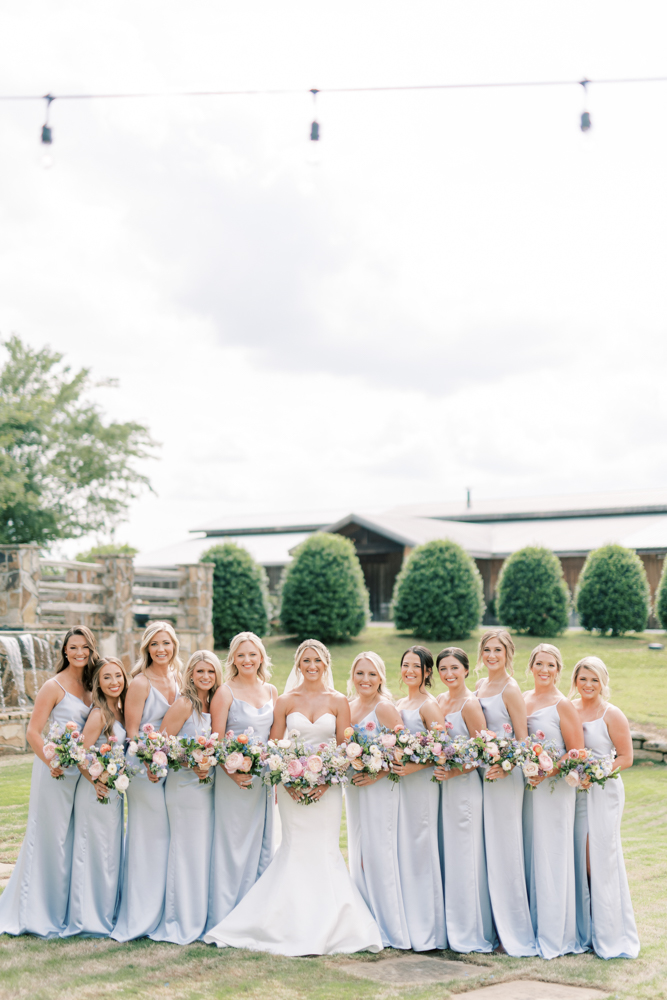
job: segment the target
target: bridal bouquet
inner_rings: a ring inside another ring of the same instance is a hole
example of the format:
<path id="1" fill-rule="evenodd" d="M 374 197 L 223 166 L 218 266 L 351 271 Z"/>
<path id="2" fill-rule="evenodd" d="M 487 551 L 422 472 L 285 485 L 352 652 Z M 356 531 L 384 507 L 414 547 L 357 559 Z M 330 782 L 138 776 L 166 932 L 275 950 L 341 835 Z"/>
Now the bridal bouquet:
<path id="1" fill-rule="evenodd" d="M 387 771 L 389 779 L 395 782 L 399 780 L 399 776 L 394 774 L 391 770 L 391 764 L 393 760 L 393 748 L 396 744 L 397 739 L 396 735 L 370 721 L 363 726 L 357 725 L 345 729 L 344 734 L 346 742 L 340 745 L 340 749 L 348 759 L 348 764 L 359 774 L 364 773 L 376 778 L 381 771 Z"/>
<path id="2" fill-rule="evenodd" d="M 529 778 L 552 776 L 556 778 L 558 774 L 554 774 L 554 764 L 563 754 L 562 750 L 558 748 L 554 740 L 545 740 L 545 734 L 538 730 L 536 734 L 532 734 L 520 744 L 523 749 L 523 760 L 521 765 L 524 775 Z M 529 783 L 527 787 L 533 790 L 537 787 Z"/>
<path id="3" fill-rule="evenodd" d="M 169 745 L 169 737 L 155 730 L 151 723 L 147 723 L 142 726 L 142 730 L 137 740 L 129 742 L 128 753 L 135 756 L 146 765 L 151 773 L 161 778 L 167 776 L 169 761 L 168 753 Z"/>
<path id="4" fill-rule="evenodd" d="M 110 735 L 106 743 L 102 744 L 99 748 L 91 747 L 87 755 L 87 769 L 93 781 L 99 781 L 106 785 L 109 791 L 115 790 L 122 796 L 127 789 L 131 778 L 139 768 L 131 766 L 127 763 L 123 747 L 114 735 Z M 101 804 L 108 804 L 109 796 L 96 799 Z"/>
<path id="5" fill-rule="evenodd" d="M 600 757 L 595 757 L 590 749 L 573 750 L 568 751 L 567 757 L 560 766 L 560 774 L 570 786 L 576 788 L 578 792 L 588 792 L 590 785 L 597 784 L 603 787 L 607 780 L 617 778 L 620 772 L 614 769 L 615 753 Z M 587 787 L 582 787 L 583 781 L 587 781 Z"/>
<path id="6" fill-rule="evenodd" d="M 479 766 L 491 766 L 499 764 L 505 772 L 510 772 L 515 765 L 521 766 L 525 758 L 526 748 L 521 742 L 514 739 L 512 728 L 509 724 L 503 724 L 504 735 L 500 738 L 495 732 L 488 730 L 482 730 L 468 741 L 471 762 Z M 496 779 L 489 779 L 485 777 L 485 781 L 492 781 Z"/>
<path id="7" fill-rule="evenodd" d="M 167 749 L 168 765 L 170 769 L 177 770 L 184 768 L 198 768 L 208 772 L 217 763 L 218 735 L 207 732 L 201 735 L 190 737 L 168 737 Z M 199 785 L 207 785 L 213 783 L 213 776 L 208 774 L 205 778 L 199 778 Z"/>
<path id="8" fill-rule="evenodd" d="M 264 777 L 264 782 L 272 786 L 281 783 L 287 788 L 295 788 L 303 793 L 297 800 L 301 804 L 308 805 L 315 801 L 306 793 L 317 786 L 343 784 L 347 783 L 347 771 L 350 764 L 350 760 L 343 749 L 337 745 L 335 739 L 313 746 L 300 739 L 300 731 L 292 730 L 285 739 L 268 741 L 266 762 L 268 770 Z"/>
<path id="9" fill-rule="evenodd" d="M 57 723 L 51 725 L 43 751 L 51 769 L 61 768 L 65 769 L 69 767 L 85 764 L 86 758 L 82 737 L 74 722 L 70 721 L 66 723 L 64 727 Z M 65 775 L 57 775 L 57 780 L 63 779 Z"/>
<path id="10" fill-rule="evenodd" d="M 238 773 L 248 774 L 253 778 L 260 775 L 264 764 L 265 754 L 265 749 L 258 735 L 255 734 L 253 728 L 249 727 L 245 732 L 235 736 L 233 732 L 229 731 L 223 740 L 218 743 L 215 754 L 217 760 L 229 774 Z"/>

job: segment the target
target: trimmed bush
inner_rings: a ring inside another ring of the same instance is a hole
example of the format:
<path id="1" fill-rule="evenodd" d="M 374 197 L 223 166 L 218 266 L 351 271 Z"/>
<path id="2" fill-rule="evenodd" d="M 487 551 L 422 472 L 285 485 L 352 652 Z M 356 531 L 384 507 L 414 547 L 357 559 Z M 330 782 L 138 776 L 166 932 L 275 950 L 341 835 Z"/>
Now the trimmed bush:
<path id="1" fill-rule="evenodd" d="M 636 552 L 618 545 L 611 544 L 590 552 L 581 573 L 576 592 L 576 606 L 582 627 L 590 631 L 599 630 L 603 635 L 609 632 L 614 636 L 630 631 L 643 631 L 646 627 L 650 611 L 650 590 L 644 566 Z"/>
<path id="2" fill-rule="evenodd" d="M 407 559 L 396 580 L 393 598 L 393 616 L 396 629 L 410 629 L 415 636 L 429 640 L 442 641 L 467 639 L 480 622 L 484 611 L 482 579 L 476 564 L 461 546 L 450 540 L 437 539 L 416 547 Z"/>
<path id="3" fill-rule="evenodd" d="M 213 582 L 213 627 L 215 648 L 226 648 L 235 634 L 242 631 L 252 631 L 262 637 L 268 629 L 268 585 L 264 569 L 255 562 L 246 550 L 233 543 L 212 546 L 202 556 L 200 561 L 214 563 Z"/>
<path id="4" fill-rule="evenodd" d="M 358 635 L 369 619 L 369 600 L 360 563 L 351 540 L 337 534 L 317 533 L 307 539 L 296 548 L 293 562 L 287 567 L 282 585 L 281 624 L 286 633 L 296 635 L 297 639 L 316 638 L 323 642 L 340 641 Z"/>
<path id="5" fill-rule="evenodd" d="M 526 547 L 514 553 L 504 562 L 498 582 L 497 597 L 497 615 L 503 625 L 520 633 L 536 636 L 557 636 L 567 628 L 570 603 L 570 597 L 560 561 L 551 550 L 540 547 Z"/>
<path id="6" fill-rule="evenodd" d="M 656 595 L 655 612 L 659 622 L 663 629 L 667 629 L 667 558 L 664 563 L 663 571 Z"/>

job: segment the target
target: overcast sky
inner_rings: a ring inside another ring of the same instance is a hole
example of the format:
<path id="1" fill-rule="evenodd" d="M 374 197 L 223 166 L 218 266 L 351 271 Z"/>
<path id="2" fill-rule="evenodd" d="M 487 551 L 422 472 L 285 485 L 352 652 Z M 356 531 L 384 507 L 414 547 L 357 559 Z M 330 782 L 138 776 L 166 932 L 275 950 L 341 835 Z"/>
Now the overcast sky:
<path id="1" fill-rule="evenodd" d="M 119 101 L 56 101 L 52 108 L 54 167 L 43 169 L 39 140 L 44 104 L 0 102 L 0 331 L 65 352 L 68 362 L 120 380 L 120 389 L 99 392 L 108 416 L 145 422 L 163 446 L 148 471 L 158 494 L 138 501 L 117 536 L 145 551 L 170 543 L 217 516 L 250 511 L 379 508 L 419 500 L 487 497 L 665 485 L 666 472 L 667 83 L 582 87 L 319 95 L 316 112 L 323 136 L 316 151 L 307 139 L 314 108 L 308 89 L 464 82 L 667 76 L 667 9 L 658 2 L 402 2 L 121 2 L 21 2 L 0 15 L 0 93 L 22 94 L 287 88 L 303 94 Z M 588 135 L 577 127 L 585 105 L 594 123 Z"/>

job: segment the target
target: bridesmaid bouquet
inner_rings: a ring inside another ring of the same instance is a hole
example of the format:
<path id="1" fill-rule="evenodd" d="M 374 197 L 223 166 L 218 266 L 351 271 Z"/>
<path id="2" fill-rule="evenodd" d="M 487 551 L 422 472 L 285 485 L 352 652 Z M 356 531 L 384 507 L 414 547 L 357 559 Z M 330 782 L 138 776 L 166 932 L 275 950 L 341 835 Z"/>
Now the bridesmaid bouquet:
<path id="1" fill-rule="evenodd" d="M 300 733 L 296 730 L 291 730 L 286 739 L 268 741 L 266 762 L 269 770 L 264 777 L 264 782 L 272 786 L 281 783 L 287 788 L 294 788 L 305 793 L 318 786 L 343 784 L 347 783 L 347 772 L 351 760 L 333 738 L 329 743 L 323 742 L 314 747 L 300 739 Z M 308 794 L 303 794 L 297 800 L 300 804 L 309 805 L 315 801 Z"/>
<path id="2" fill-rule="evenodd" d="M 197 768 L 207 771 L 215 766 L 217 762 L 218 740 L 218 733 L 212 734 L 208 733 L 192 737 L 169 737 L 167 753 L 169 768 L 175 771 L 185 768 Z M 208 785 L 213 783 L 213 775 L 208 773 L 206 778 L 199 778 L 199 785 Z"/>
<path id="3" fill-rule="evenodd" d="M 443 726 L 439 724 L 434 724 L 431 730 L 412 733 L 403 726 L 396 726 L 394 730 L 396 737 L 396 744 L 393 751 L 393 759 L 397 764 L 414 763 L 428 765 L 445 764 L 444 748 L 447 736 L 442 734 Z M 436 777 L 432 777 L 431 781 L 437 781 Z"/>
<path id="4" fill-rule="evenodd" d="M 215 760 L 222 765 L 229 774 L 238 773 L 248 774 L 253 777 L 261 775 L 265 756 L 265 750 L 259 736 L 255 735 L 253 730 L 250 726 L 245 732 L 236 736 L 229 730 L 224 739 L 218 743 L 215 752 Z"/>
<path id="5" fill-rule="evenodd" d="M 167 775 L 169 762 L 168 753 L 169 741 L 167 736 L 155 730 L 151 723 L 146 723 L 142 728 L 141 733 L 136 741 L 130 741 L 128 748 L 128 753 L 135 756 L 146 765 L 151 773 L 161 778 Z"/>
<path id="6" fill-rule="evenodd" d="M 482 730 L 468 741 L 471 762 L 476 766 L 488 765 L 486 766 L 500 765 L 504 771 L 510 772 L 514 766 L 521 766 L 525 758 L 526 751 L 525 747 L 521 742 L 514 739 L 512 735 L 512 727 L 508 724 L 503 724 L 504 735 L 500 737 L 494 732 L 489 730 Z M 485 776 L 485 781 L 492 781 L 496 779 L 489 779 Z"/>
<path id="7" fill-rule="evenodd" d="M 471 752 L 472 748 L 470 739 L 462 735 L 451 738 L 447 736 L 442 747 L 442 753 L 435 764 L 443 767 L 447 771 L 454 769 L 469 770 L 480 766 L 480 759 L 472 757 Z M 445 721 L 445 729 L 452 729 L 452 723 Z M 435 776 L 430 780 L 439 781 Z"/>
<path id="8" fill-rule="evenodd" d="M 553 740 L 545 740 L 545 734 L 538 730 L 537 734 L 531 734 L 521 745 L 524 751 L 524 757 L 521 766 L 524 774 L 527 778 L 544 777 L 550 776 L 557 777 L 557 772 L 554 776 L 554 763 L 563 755 L 563 751 L 558 748 Z M 533 791 L 537 787 L 529 783 L 528 787 Z"/>
<path id="9" fill-rule="evenodd" d="M 87 756 L 87 769 L 92 779 L 104 783 L 110 791 L 116 790 L 122 796 L 129 786 L 130 779 L 139 769 L 129 765 L 126 760 L 123 746 L 118 743 L 117 737 L 111 735 L 106 743 L 97 748 L 91 747 Z M 109 796 L 96 799 L 101 804 L 109 804 Z"/>
<path id="10" fill-rule="evenodd" d="M 560 774 L 570 786 L 576 788 L 578 792 L 588 792 L 590 785 L 597 784 L 603 788 L 607 780 L 618 778 L 620 771 L 614 769 L 615 753 L 600 757 L 595 757 L 589 748 L 578 750 L 570 750 L 560 766 Z M 584 788 L 581 784 L 587 779 L 588 785 Z"/>
<path id="11" fill-rule="evenodd" d="M 46 742 L 43 747 L 43 751 L 51 769 L 62 768 L 64 769 L 86 763 L 86 757 L 82 737 L 74 722 L 70 721 L 63 727 L 58 723 L 53 723 L 50 728 Z M 57 775 L 56 780 L 64 779 L 64 775 Z"/>
<path id="12" fill-rule="evenodd" d="M 396 735 L 370 721 L 363 726 L 357 725 L 345 729 L 344 734 L 346 742 L 340 745 L 340 751 L 344 752 L 350 766 L 359 774 L 364 773 L 376 778 L 381 771 L 387 771 L 389 779 L 396 783 L 400 777 L 391 771 L 391 763 L 393 759 L 393 748 L 396 744 Z"/>

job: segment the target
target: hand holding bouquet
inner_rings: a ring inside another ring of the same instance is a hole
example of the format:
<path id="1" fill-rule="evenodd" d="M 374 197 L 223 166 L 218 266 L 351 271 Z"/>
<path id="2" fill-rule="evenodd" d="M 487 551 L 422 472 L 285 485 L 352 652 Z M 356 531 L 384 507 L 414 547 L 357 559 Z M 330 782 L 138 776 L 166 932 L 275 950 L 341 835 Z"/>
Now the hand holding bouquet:
<path id="1" fill-rule="evenodd" d="M 233 732 L 229 731 L 223 740 L 218 743 L 215 753 L 216 759 L 230 775 L 235 773 L 248 775 L 252 778 L 261 774 L 265 756 L 264 747 L 258 735 L 254 734 L 254 730 L 250 727 L 245 732 L 235 736 Z M 238 787 L 250 787 L 250 783 Z"/>
<path id="2" fill-rule="evenodd" d="M 191 737 L 170 737 L 168 741 L 168 748 L 167 752 L 169 767 L 174 770 L 178 770 L 184 767 L 198 771 L 205 772 L 205 776 L 198 775 L 200 785 L 207 785 L 212 783 L 213 777 L 208 771 L 217 764 L 218 734 L 207 733 Z"/>
<path id="3" fill-rule="evenodd" d="M 447 735 L 442 745 L 442 753 L 437 761 L 436 771 L 432 780 L 439 781 L 444 779 L 437 777 L 437 771 L 440 767 L 445 771 L 458 770 L 463 772 L 472 770 L 480 765 L 480 759 L 471 757 L 471 739 L 461 735 L 452 738 Z M 452 723 L 445 721 L 445 730 L 453 728 Z"/>
<path id="4" fill-rule="evenodd" d="M 108 791 L 116 791 L 122 796 L 127 789 L 131 778 L 136 772 L 137 768 L 131 766 L 127 763 L 123 747 L 114 735 L 111 735 L 106 743 L 102 744 L 99 748 L 91 747 L 87 755 L 87 769 L 90 776 L 97 785 L 98 782 L 106 786 Z M 98 794 L 98 803 L 103 804 L 109 804 L 109 795 L 102 796 Z"/>
<path id="5" fill-rule="evenodd" d="M 566 759 L 560 764 L 560 774 L 570 786 L 576 788 L 578 792 L 588 792 L 591 784 L 598 784 L 603 788 L 607 780 L 618 778 L 620 771 L 614 769 L 615 753 L 600 757 L 595 757 L 589 748 L 577 750 L 570 750 Z"/>
<path id="6" fill-rule="evenodd" d="M 168 755 L 167 751 L 169 743 L 167 736 L 155 730 L 151 724 L 146 723 L 136 741 L 131 741 L 128 747 L 128 753 L 134 755 L 145 764 L 148 772 L 158 778 L 166 777 L 168 770 Z"/>
<path id="7" fill-rule="evenodd" d="M 265 783 L 271 785 L 283 784 L 288 790 L 293 789 L 301 794 L 295 800 L 302 804 L 307 805 L 317 800 L 311 796 L 312 791 L 319 787 L 347 783 L 347 771 L 350 765 L 350 759 L 342 748 L 337 745 L 335 739 L 312 746 L 300 739 L 299 730 L 292 730 L 285 739 L 276 741 L 270 740 L 267 746 L 267 759 L 268 771 L 264 777 Z"/>
<path id="8" fill-rule="evenodd" d="M 523 764 L 525 749 L 521 743 L 512 737 L 513 730 L 509 724 L 503 724 L 504 735 L 500 737 L 494 732 L 489 730 L 482 730 L 469 740 L 470 754 L 471 761 L 476 763 L 476 766 L 488 765 L 489 767 L 498 766 L 508 774 L 514 766 Z M 495 777 L 490 778 L 485 775 L 485 781 L 494 781 Z"/>
<path id="9" fill-rule="evenodd" d="M 538 730 L 536 734 L 532 734 L 525 740 L 520 743 L 523 749 L 523 760 L 521 766 L 524 774 L 528 781 L 528 787 L 533 791 L 539 783 L 533 784 L 535 779 L 551 776 L 557 777 L 554 766 L 556 761 L 562 756 L 563 751 L 557 747 L 554 741 L 545 739 L 545 734 Z"/>
<path id="10" fill-rule="evenodd" d="M 43 748 L 44 755 L 47 759 L 52 772 L 52 776 L 59 780 L 64 778 L 64 774 L 53 774 L 56 769 L 64 769 L 86 763 L 86 756 L 81 735 L 73 721 L 66 723 L 64 727 L 57 723 L 53 723 L 50 728 L 47 740 Z"/>

